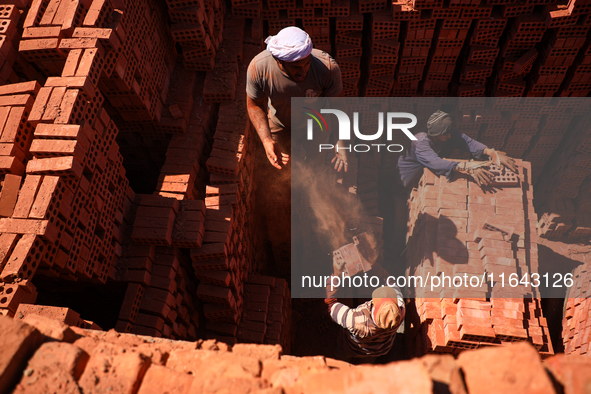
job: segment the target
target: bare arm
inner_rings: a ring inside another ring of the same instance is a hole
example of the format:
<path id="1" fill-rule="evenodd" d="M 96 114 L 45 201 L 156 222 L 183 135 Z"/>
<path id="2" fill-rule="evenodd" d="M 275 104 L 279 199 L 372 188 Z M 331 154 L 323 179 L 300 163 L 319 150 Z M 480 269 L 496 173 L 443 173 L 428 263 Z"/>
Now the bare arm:
<path id="1" fill-rule="evenodd" d="M 253 100 L 247 94 L 247 108 L 250 119 L 257 132 L 263 143 L 266 141 L 271 139 L 271 134 L 265 109 L 265 99 L 257 100 Z"/>
<path id="2" fill-rule="evenodd" d="M 251 99 L 247 94 L 247 108 L 250 119 L 262 142 L 269 162 L 276 168 L 280 169 L 282 168 L 278 160 L 278 155 L 281 155 L 281 164 L 286 165 L 289 160 L 289 156 L 279 151 L 279 148 L 272 138 L 265 109 L 265 99 L 255 100 Z"/>

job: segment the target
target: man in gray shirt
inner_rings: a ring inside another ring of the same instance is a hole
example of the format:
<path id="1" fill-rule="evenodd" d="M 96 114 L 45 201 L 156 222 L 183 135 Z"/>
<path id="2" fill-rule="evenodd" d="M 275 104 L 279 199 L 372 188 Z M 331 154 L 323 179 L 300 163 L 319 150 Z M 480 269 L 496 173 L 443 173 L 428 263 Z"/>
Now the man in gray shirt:
<path id="1" fill-rule="evenodd" d="M 307 33 L 296 27 L 286 27 L 276 35 L 266 38 L 267 49 L 258 54 L 250 63 L 247 73 L 247 107 L 250 118 L 263 144 L 267 158 L 274 167 L 280 169 L 288 163 L 291 145 L 291 97 L 332 97 L 339 96 L 342 90 L 341 72 L 337 63 L 325 52 L 312 48 L 312 41 Z M 345 168 L 346 158 L 343 154 L 336 157 L 335 169 Z"/>

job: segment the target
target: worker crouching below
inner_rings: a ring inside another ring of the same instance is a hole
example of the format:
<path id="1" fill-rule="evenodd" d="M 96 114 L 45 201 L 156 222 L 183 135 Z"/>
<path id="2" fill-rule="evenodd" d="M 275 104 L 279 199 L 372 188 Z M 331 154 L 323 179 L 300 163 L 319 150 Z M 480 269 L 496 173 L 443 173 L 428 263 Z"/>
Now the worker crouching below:
<path id="1" fill-rule="evenodd" d="M 351 308 L 338 301 L 335 297 L 339 289 L 328 285 L 327 290 L 327 296 L 325 300 L 332 320 L 342 327 L 337 342 L 336 357 L 353 364 L 372 363 L 380 356 L 388 354 L 393 346 L 398 328 L 404 320 L 405 314 L 405 303 L 400 289 L 396 286 L 386 286 L 380 287 L 373 291 L 371 300 L 363 303 L 355 308 Z M 367 274 L 376 276 L 385 284 L 389 274 L 377 263 Z M 342 277 L 343 271 L 337 264 L 333 264 L 334 270 L 334 276 Z"/>

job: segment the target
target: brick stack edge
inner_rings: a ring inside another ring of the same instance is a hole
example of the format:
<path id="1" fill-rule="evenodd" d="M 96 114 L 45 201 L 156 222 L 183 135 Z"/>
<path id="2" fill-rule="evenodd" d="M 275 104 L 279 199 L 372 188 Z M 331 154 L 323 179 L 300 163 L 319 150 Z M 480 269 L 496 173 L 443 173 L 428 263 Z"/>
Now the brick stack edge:
<path id="1" fill-rule="evenodd" d="M 37 292 L 30 279 L 36 275 L 99 283 L 112 279 L 129 283 L 117 326 L 122 331 L 178 338 L 194 338 L 197 328 L 228 342 L 251 341 L 290 345 L 290 298 L 287 284 L 278 279 L 253 275 L 260 268 L 254 253 L 259 245 L 252 226 L 253 166 L 252 148 L 257 138 L 248 121 L 244 105 L 245 71 L 250 60 L 261 50 L 265 23 L 270 35 L 299 21 L 308 30 L 318 48 L 330 51 L 342 67 L 345 96 L 439 96 L 482 97 L 490 94 L 507 99 L 499 108 L 464 107 L 462 130 L 531 163 L 534 177 L 548 164 L 558 169 L 541 187 L 557 191 L 544 203 L 548 210 L 540 220 L 543 236 L 588 237 L 590 231 L 588 121 L 580 121 L 575 131 L 564 138 L 577 110 L 559 111 L 549 97 L 585 97 L 590 91 L 591 48 L 585 39 L 591 26 L 591 1 L 573 0 L 566 7 L 545 1 L 396 1 L 278 1 L 235 0 L 230 11 L 219 1 L 164 2 L 112 0 L 16 0 L 0 7 L 0 122 L 0 171 L 3 180 L 0 195 L 0 313 L 13 316 L 21 304 L 34 304 Z M 135 194 L 129 186 L 117 137 L 126 153 L 148 146 L 165 157 L 154 195 Z M 381 233 L 381 220 L 370 216 L 377 214 L 377 175 L 385 160 L 377 154 L 361 158 L 343 184 L 354 187 L 369 216 L 366 220 Z M 540 314 L 539 299 L 500 306 L 502 315 L 523 315 L 528 334 L 495 335 L 495 340 L 531 339 L 543 352 L 550 353 L 547 331 Z M 494 337 L 478 333 L 466 340 L 457 324 L 443 343 L 438 336 L 435 351 L 454 352 L 457 347 L 477 347 Z M 522 96 L 543 98 L 526 119 L 506 119 L 501 111 L 516 104 Z M 425 302 L 422 326 L 431 335 L 446 316 L 431 316 Z M 535 244 L 534 211 L 523 219 L 533 257 Z M 523 262 L 518 256 L 515 269 L 536 271 L 535 257 Z M 557 147 L 576 146 L 576 150 L 560 156 Z M 200 83 L 194 70 L 208 71 Z M 495 305 L 483 304 L 477 308 L 494 311 Z M 204 184 L 206 167 L 210 174 L 208 186 Z M 204 317 L 198 314 L 199 304 L 204 303 Z M 163 15 L 167 12 L 173 24 L 169 26 Z M 176 42 L 182 50 L 177 63 Z M 427 115 L 431 108 L 418 108 Z"/>
<path id="2" fill-rule="evenodd" d="M 408 244 L 407 261 L 409 273 L 424 278 L 438 276 L 494 276 L 494 283 L 485 281 L 480 287 L 459 287 L 448 284 L 434 289 L 422 288 L 415 300 L 417 314 L 411 318 L 410 336 L 417 356 L 427 352 L 456 354 L 464 349 L 471 349 L 519 341 L 530 341 L 544 357 L 553 354 L 547 322 L 542 314 L 539 293 L 527 283 L 510 288 L 507 281 L 510 274 L 520 277 L 538 272 L 536 221 L 537 217 L 533 207 L 533 191 L 531 183 L 531 165 L 527 162 L 518 161 L 518 178 L 514 184 L 497 185 L 492 193 L 484 191 L 473 181 L 461 176 L 449 182 L 443 177 L 437 177 L 426 169 L 417 187 L 413 190 L 409 199 Z M 500 282 L 501 274 L 505 274 L 505 283 Z"/>
<path id="3" fill-rule="evenodd" d="M 209 97 L 208 82 L 198 85 L 196 73 L 176 64 L 168 27 L 158 15 L 156 2 L 152 14 L 148 3 L 95 0 L 69 3 L 34 1 L 22 10 L 24 21 L 19 57 L 22 66 L 10 77 L 17 80 L 33 72 L 32 63 L 48 78 L 42 85 L 35 81 L 14 83 L 0 87 L 2 126 L 2 189 L 0 194 L 1 262 L 0 309 L 4 315 L 26 314 L 34 305 L 37 293 L 31 280 L 35 274 L 64 280 L 104 283 L 108 280 L 128 282 L 116 329 L 122 332 L 195 340 L 197 332 L 233 343 L 240 341 L 280 344 L 289 350 L 291 334 L 289 290 L 285 281 L 253 274 L 262 267 L 254 258 L 257 244 L 252 232 L 252 198 L 254 190 L 251 151 L 247 149 L 252 138 L 244 106 L 245 68 L 249 62 L 242 62 L 242 39 L 232 46 L 236 51 L 218 62 L 235 69 L 231 96 Z M 118 145 L 119 125 L 123 125 L 122 140 L 128 143 L 142 134 L 158 140 L 158 131 L 171 133 L 155 194 L 135 194 L 129 186 Z M 195 90 L 201 89 L 207 102 L 199 101 L 199 108 L 193 111 Z M 203 185 L 205 166 L 210 170 L 210 186 Z M 82 323 L 69 320 L 68 324 L 99 328 L 91 322 Z M 208 135 L 210 125 L 216 122 L 216 110 L 219 119 L 214 135 Z M 194 11 L 175 8 L 177 18 Z M 237 32 L 228 21 L 225 35 Z M 267 289 L 266 297 L 257 296 L 262 287 Z M 235 21 L 239 31 L 244 30 L 243 22 Z M 245 294 L 255 301 L 244 305 Z M 108 116 L 106 105 L 118 122 Z M 250 60 L 258 51 L 249 51 Z M 213 150 L 208 160 L 206 150 Z M 14 19 L 14 12 L 5 14 Z"/>
<path id="4" fill-rule="evenodd" d="M 591 318 L 589 318 L 591 310 L 591 304 L 589 297 L 591 289 L 590 283 L 591 267 L 589 263 L 578 266 L 573 272 L 574 285 L 569 292 L 568 297 L 565 301 L 565 305 L 562 326 L 562 336 L 565 354 L 570 355 L 584 355 L 588 357 L 591 353 L 590 346 Z"/>
<path id="5" fill-rule="evenodd" d="M 0 367 L 0 391 L 17 393 L 58 392 L 121 392 L 143 394 L 171 392 L 180 393 L 206 392 L 293 393 L 325 392 L 330 393 L 342 392 L 345 387 L 355 391 L 387 392 L 395 385 L 402 391 L 417 394 L 431 394 L 435 389 L 456 394 L 469 394 L 499 392 L 527 392 L 535 381 L 536 390 L 549 394 L 583 392 L 589 383 L 590 362 L 587 358 L 559 355 L 542 361 L 534 348 L 524 343 L 503 347 L 466 351 L 455 360 L 451 355 L 433 355 L 376 366 L 357 366 L 322 356 L 298 357 L 283 355 L 280 346 L 274 345 L 238 344 L 232 346 L 213 340 L 189 342 L 83 329 L 37 315 L 27 315 L 20 320 L 0 316 L 0 328 L 4 334 L 0 341 L 3 357 Z"/>

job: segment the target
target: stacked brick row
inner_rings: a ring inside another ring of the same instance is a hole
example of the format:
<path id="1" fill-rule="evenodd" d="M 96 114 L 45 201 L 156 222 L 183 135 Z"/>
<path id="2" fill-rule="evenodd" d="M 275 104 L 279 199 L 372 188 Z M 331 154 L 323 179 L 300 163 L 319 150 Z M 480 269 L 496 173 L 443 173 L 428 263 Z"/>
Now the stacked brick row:
<path id="1" fill-rule="evenodd" d="M 117 324 L 114 328 L 120 332 L 126 332 L 155 337 L 186 339 L 196 339 L 199 325 L 199 316 L 194 298 L 195 289 L 190 278 L 190 261 L 182 252 L 180 248 L 162 245 L 156 246 L 157 241 L 154 235 L 151 240 L 132 238 L 137 231 L 136 224 L 141 217 L 136 216 L 131 240 L 124 244 L 122 257 L 118 260 L 114 279 L 128 282 L 123 302 L 119 311 Z M 171 198 L 159 197 L 164 204 L 176 200 Z M 160 217 L 151 217 L 153 221 L 158 221 Z M 153 198 L 157 196 L 142 195 Z"/>
<path id="2" fill-rule="evenodd" d="M 23 175 L 25 170 L 25 163 L 27 158 L 30 158 L 29 148 L 33 139 L 33 128 L 27 121 L 27 115 L 33 106 L 35 98 L 41 87 L 36 81 L 0 86 L 0 107 L 2 130 L 0 137 L 2 149 L 0 153 L 0 173 L 4 174 Z M 7 209 L 5 216 L 9 216 L 10 208 L 6 207 L 3 210 Z M 16 182 L 14 177 L 9 177 L 8 182 Z"/>
<path id="3" fill-rule="evenodd" d="M 20 158 L 23 164 L 19 167 L 5 167 L 2 192 L 3 214 L 0 225 L 3 240 L 2 251 L 3 258 L 1 276 L 4 283 L 3 293 L 7 295 L 2 306 L 6 314 L 14 314 L 18 298 L 28 292 L 28 296 L 18 302 L 35 302 L 35 291 L 30 282 L 35 274 L 61 278 L 65 280 L 78 280 L 105 283 L 119 254 L 122 241 L 121 229 L 125 219 L 126 208 L 133 197 L 122 164 L 122 157 L 114 140 L 118 129 L 101 106 L 103 96 L 93 87 L 89 77 L 54 77 L 47 80 L 46 86 L 41 88 L 35 82 L 7 85 L 6 89 L 23 89 L 31 93 L 38 91 L 34 100 L 29 100 L 30 111 L 21 111 L 19 117 L 12 117 L 5 127 L 7 159 Z M 77 69 L 92 68 L 88 64 L 81 64 Z"/>
<path id="4" fill-rule="evenodd" d="M 150 1 L 128 2 L 96 0 L 86 0 L 72 2 L 44 1 L 33 2 L 27 13 L 19 52 L 47 76 L 58 76 L 69 66 L 94 53 L 101 58 L 94 82 L 117 113 L 118 126 L 123 130 L 142 131 L 141 122 L 160 130 L 159 125 L 167 99 L 167 94 L 176 54 L 166 23 L 161 17 L 160 3 Z M 145 9 L 154 11 L 146 13 Z"/>
<path id="5" fill-rule="evenodd" d="M 176 43 L 180 44 L 185 69 L 200 71 L 212 70 L 216 62 L 215 59 L 221 43 L 224 26 L 225 2 L 210 0 L 192 0 L 188 1 L 166 0 L 169 18 L 172 22 L 171 29 L 172 37 Z"/>
<path id="6" fill-rule="evenodd" d="M 546 166 L 544 177 L 540 179 L 540 188 L 543 197 L 539 203 L 542 214 L 539 224 L 540 236 L 547 238 L 558 238 L 566 236 L 574 240 L 588 241 L 591 234 L 591 200 L 589 196 L 591 154 L 589 132 L 591 124 L 586 118 L 574 120 L 569 127 L 569 132 Z"/>
<path id="7" fill-rule="evenodd" d="M 591 271 L 589 264 L 582 264 L 575 269 L 573 273 L 573 281 L 574 285 L 569 290 L 565 303 L 565 307 L 562 325 L 563 330 L 562 335 L 565 355 L 582 355 L 589 356 L 591 353 L 589 335 L 591 328 L 589 316 L 591 305 L 590 298 L 590 290 L 589 286 Z"/>
<path id="8" fill-rule="evenodd" d="M 359 95 L 360 89 L 363 35 L 364 20 L 363 15 L 353 5 L 345 10 L 333 9 L 332 11 L 336 15 L 335 47 L 335 51 L 331 53 L 341 68 L 341 75 L 343 82 L 343 91 L 342 95 L 354 97 Z M 325 36 L 323 42 L 330 43 L 330 37 Z M 330 53 L 330 47 L 320 47 Z M 328 18 L 323 18 L 327 20 L 325 23 L 328 27 Z M 324 13 L 332 15 L 329 11 Z"/>
<path id="9" fill-rule="evenodd" d="M 371 13 L 371 30 L 372 32 L 370 40 L 371 56 L 369 57 L 368 78 L 365 86 L 364 97 L 383 96 L 388 96 L 394 84 L 394 74 L 400 51 L 400 44 L 399 40 L 400 30 L 400 22 L 394 19 L 390 13 L 386 11 Z"/>
<path id="10" fill-rule="evenodd" d="M 225 27 L 223 35 L 224 39 L 221 45 L 220 50 L 215 59 L 215 66 L 212 71 L 207 72 L 203 90 L 203 97 L 205 102 L 212 103 L 220 103 L 234 100 L 237 93 L 239 77 L 239 64 L 242 60 L 243 56 L 244 20 L 234 18 L 225 21 Z M 244 86 L 243 80 L 240 80 L 240 86 Z"/>
<path id="11" fill-rule="evenodd" d="M 36 316 L 40 316 L 57 321 L 70 326 L 73 326 L 85 329 L 100 330 L 102 329 L 95 323 L 91 321 L 82 319 L 79 313 L 69 308 L 21 303 L 16 311 L 15 318 L 19 319 L 23 319 L 31 315 Z"/>
<path id="12" fill-rule="evenodd" d="M 246 70 L 250 61 L 258 52 L 257 47 L 244 47 L 244 60 L 234 57 L 225 65 L 231 65 L 236 71 L 233 77 L 236 88 L 232 97 L 219 97 L 213 101 L 220 102 L 210 153 L 205 165 L 209 173 L 209 182 L 205 189 L 205 231 L 202 245 L 191 249 L 191 256 L 196 277 L 201 281 L 197 289 L 197 296 L 204 302 L 204 316 L 207 322 L 205 327 L 206 333 L 241 339 L 237 334 L 245 303 L 245 284 L 248 274 L 260 270 L 261 261 L 254 258 L 257 251 L 253 211 L 254 203 L 254 145 L 256 136 L 250 126 L 245 105 L 245 96 Z M 208 86 L 208 75 L 204 84 L 204 99 L 208 99 L 205 90 Z"/>
<path id="13" fill-rule="evenodd" d="M 18 56 L 18 48 L 19 32 L 18 25 L 20 18 L 20 14 L 19 10 L 15 4 L 4 4 L 0 6 L 0 63 L 2 63 L 0 70 L 0 84 L 3 85 L 8 82 L 18 82 L 15 74 L 13 68 Z"/>
<path id="14" fill-rule="evenodd" d="M 245 300 L 242 316 L 238 324 L 223 322 L 208 321 L 205 327 L 211 334 L 206 335 L 208 339 L 215 339 L 232 344 L 237 342 L 281 345 L 283 350 L 288 352 L 291 345 L 291 298 L 287 282 L 283 279 L 253 274 L 251 273 L 244 284 L 244 294 Z"/>
<path id="15" fill-rule="evenodd" d="M 411 336 L 418 352 L 457 353 L 465 349 L 499 345 L 506 342 L 529 341 L 544 355 L 553 353 L 546 321 L 543 317 L 536 289 L 523 282 L 509 287 L 508 279 L 511 274 L 521 277 L 538 272 L 536 222 L 530 176 L 531 170 L 529 163 L 518 161 L 519 174 L 506 174 L 495 179 L 493 193 L 487 193 L 466 177 L 457 176 L 451 181 L 433 175 L 429 170 L 425 171 L 417 187 L 410 193 L 409 206 L 407 266 L 411 275 L 418 275 L 425 280 L 430 277 L 469 277 L 482 279 L 469 285 L 445 282 L 439 287 L 419 286 L 416 290 L 416 315 L 411 320 Z"/>

